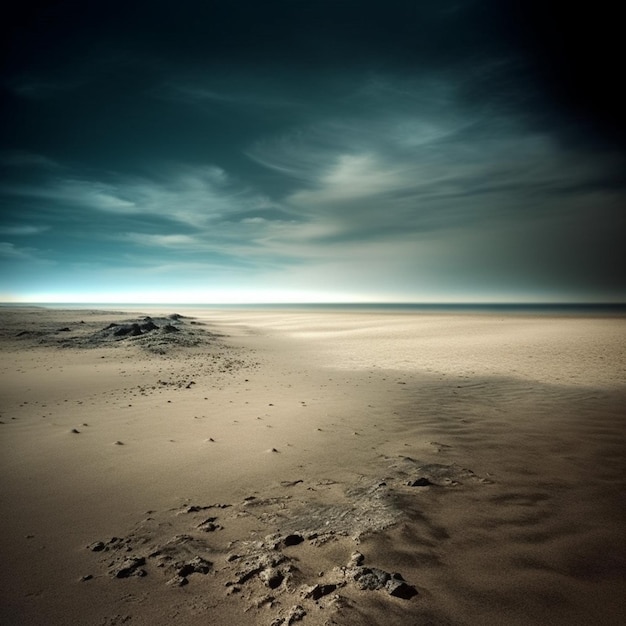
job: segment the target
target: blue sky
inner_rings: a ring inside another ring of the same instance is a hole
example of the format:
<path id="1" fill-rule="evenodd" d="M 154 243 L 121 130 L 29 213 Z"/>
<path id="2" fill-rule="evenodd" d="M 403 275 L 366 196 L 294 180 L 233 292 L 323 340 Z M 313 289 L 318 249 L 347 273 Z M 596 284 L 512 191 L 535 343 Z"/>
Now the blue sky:
<path id="1" fill-rule="evenodd" d="M 624 142 L 622 106 L 615 84 L 617 34 L 608 13 L 562 13 L 530 1 L 523 10 L 508 2 L 272 2 L 183 2 L 26 3 L 14 23 L 4 27 L 7 52 L 2 75 L 2 145 L 0 149 L 0 300 L 128 302 L 415 301 L 625 301 L 624 272 Z"/>

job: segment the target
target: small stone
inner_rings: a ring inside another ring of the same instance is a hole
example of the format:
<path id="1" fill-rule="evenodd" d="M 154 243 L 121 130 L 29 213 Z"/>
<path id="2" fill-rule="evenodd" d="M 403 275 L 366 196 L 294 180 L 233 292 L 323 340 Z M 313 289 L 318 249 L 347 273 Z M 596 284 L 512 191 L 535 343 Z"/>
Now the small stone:
<path id="1" fill-rule="evenodd" d="M 177 587 L 181 587 L 187 585 L 189 581 L 188 580 L 187 578 L 179 575 L 177 575 L 172 578 L 166 583 L 169 586 Z"/>
<path id="2" fill-rule="evenodd" d="M 377 590 L 383 588 L 391 577 L 390 574 L 377 568 L 361 568 L 354 574 L 354 579 L 360 589 L 365 590 Z"/>
<path id="3" fill-rule="evenodd" d="M 435 483 L 433 483 L 427 478 L 425 477 L 421 477 L 413 481 L 410 481 L 406 484 L 411 487 L 424 487 L 431 486 Z"/>
<path id="4" fill-rule="evenodd" d="M 305 540 L 304 539 L 301 535 L 297 534 L 291 534 L 286 536 L 283 540 L 283 541 L 284 546 L 292 546 L 297 545 L 303 542 Z"/>
<path id="5" fill-rule="evenodd" d="M 418 593 L 415 588 L 404 581 L 394 578 L 393 578 L 386 583 L 385 588 L 391 596 L 397 597 L 403 599 L 410 599 Z"/>
<path id="6" fill-rule="evenodd" d="M 278 570 L 274 568 L 266 568 L 259 573 L 259 578 L 263 581 L 265 585 L 272 589 L 276 589 L 283 582 L 284 578 L 283 574 Z"/>
<path id="7" fill-rule="evenodd" d="M 301 621 L 306 615 L 306 611 L 303 607 L 299 605 L 294 605 L 290 610 L 287 616 L 287 624 L 290 625 L 298 621 Z"/>
<path id="8" fill-rule="evenodd" d="M 186 577 L 194 573 L 207 574 L 212 567 L 212 563 L 199 556 L 198 555 L 180 567 L 177 573 L 179 577 Z"/>
<path id="9" fill-rule="evenodd" d="M 348 566 L 358 566 L 363 564 L 365 558 L 363 554 L 359 552 L 354 552 L 351 556 L 349 561 Z"/>
<path id="10" fill-rule="evenodd" d="M 218 519 L 215 517 L 209 517 L 203 521 L 199 524 L 198 524 L 197 528 L 205 532 L 212 532 L 223 528 L 221 525 L 213 523 Z"/>
<path id="11" fill-rule="evenodd" d="M 93 578 L 93 575 L 90 574 L 86 575 L 85 575 L 80 578 L 80 581 L 83 582 L 94 579 Z"/>
<path id="12" fill-rule="evenodd" d="M 309 588 L 304 592 L 304 598 L 311 599 L 316 601 L 325 596 L 333 592 L 337 589 L 338 585 L 334 584 L 316 584 Z"/>
<path id="13" fill-rule="evenodd" d="M 74 434 L 78 434 L 81 432 L 75 428 L 72 428 L 70 432 Z"/>
<path id="14" fill-rule="evenodd" d="M 266 605 L 268 605 L 271 607 L 275 599 L 273 596 L 269 595 L 264 595 L 257 599 L 254 603 L 256 607 L 256 608 L 260 608 Z"/>
<path id="15" fill-rule="evenodd" d="M 86 547 L 88 548 L 88 549 L 94 552 L 98 552 L 101 551 L 105 549 L 105 545 L 102 541 L 98 541 L 94 543 L 93 543 Z"/>
<path id="16" fill-rule="evenodd" d="M 141 566 L 145 564 L 145 557 L 129 557 L 122 562 L 119 566 L 115 567 L 110 571 L 112 575 L 117 578 L 126 578 L 132 575 L 143 575 L 136 572 Z"/>

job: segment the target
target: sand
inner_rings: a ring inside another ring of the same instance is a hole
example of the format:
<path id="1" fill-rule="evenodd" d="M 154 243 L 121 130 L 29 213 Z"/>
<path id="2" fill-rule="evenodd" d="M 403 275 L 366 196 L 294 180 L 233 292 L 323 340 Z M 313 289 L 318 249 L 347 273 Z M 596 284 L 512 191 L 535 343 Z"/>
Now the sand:
<path id="1" fill-rule="evenodd" d="M 428 624 L 623 624 L 626 620 L 626 570 L 625 519 L 626 319 L 615 316 L 198 310 L 169 318 L 171 310 L 103 311 L 0 308 L 0 481 L 2 571 L 0 624 L 232 624 L 303 625 Z M 157 329 L 141 330 L 150 320 Z"/>

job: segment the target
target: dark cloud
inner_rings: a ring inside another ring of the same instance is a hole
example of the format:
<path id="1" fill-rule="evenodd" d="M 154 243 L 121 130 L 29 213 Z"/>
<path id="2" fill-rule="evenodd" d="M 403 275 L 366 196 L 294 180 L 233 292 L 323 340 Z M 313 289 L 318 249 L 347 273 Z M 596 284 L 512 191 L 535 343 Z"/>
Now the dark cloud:
<path id="1" fill-rule="evenodd" d="M 355 1 L 123 2 L 40 2 L 28 0 L 3 27 L 0 190 L 6 210 L 0 225 L 3 261 L 19 279 L 6 284 L 5 292 L 40 292 L 28 268 L 48 263 L 44 279 L 52 285 L 73 267 L 76 290 L 97 275 L 105 290 L 115 283 L 114 268 L 158 285 L 175 285 L 174 268 L 186 268 L 191 290 L 202 276 L 245 290 L 334 286 L 336 297 L 352 293 L 418 299 L 434 289 L 460 294 L 471 283 L 477 294 L 501 289 L 513 293 L 559 293 L 613 299 L 624 295 L 620 234 L 623 230 L 624 104 L 618 84 L 617 20 L 602 2 L 584 8 L 547 3 L 486 0 L 359 2 Z"/>

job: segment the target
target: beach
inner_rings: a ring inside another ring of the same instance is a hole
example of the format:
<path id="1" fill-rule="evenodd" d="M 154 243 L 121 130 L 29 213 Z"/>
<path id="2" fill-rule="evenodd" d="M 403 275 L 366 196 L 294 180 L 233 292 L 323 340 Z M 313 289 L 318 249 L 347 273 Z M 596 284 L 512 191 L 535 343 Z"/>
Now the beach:
<path id="1" fill-rule="evenodd" d="M 116 624 L 365 625 L 433 625 L 622 624 L 626 618 L 626 318 L 620 315 L 454 312 L 136 308 L 130 311 L 3 307 L 0 311 L 0 471 L 2 581 L 0 623 L 13 625 Z"/>

